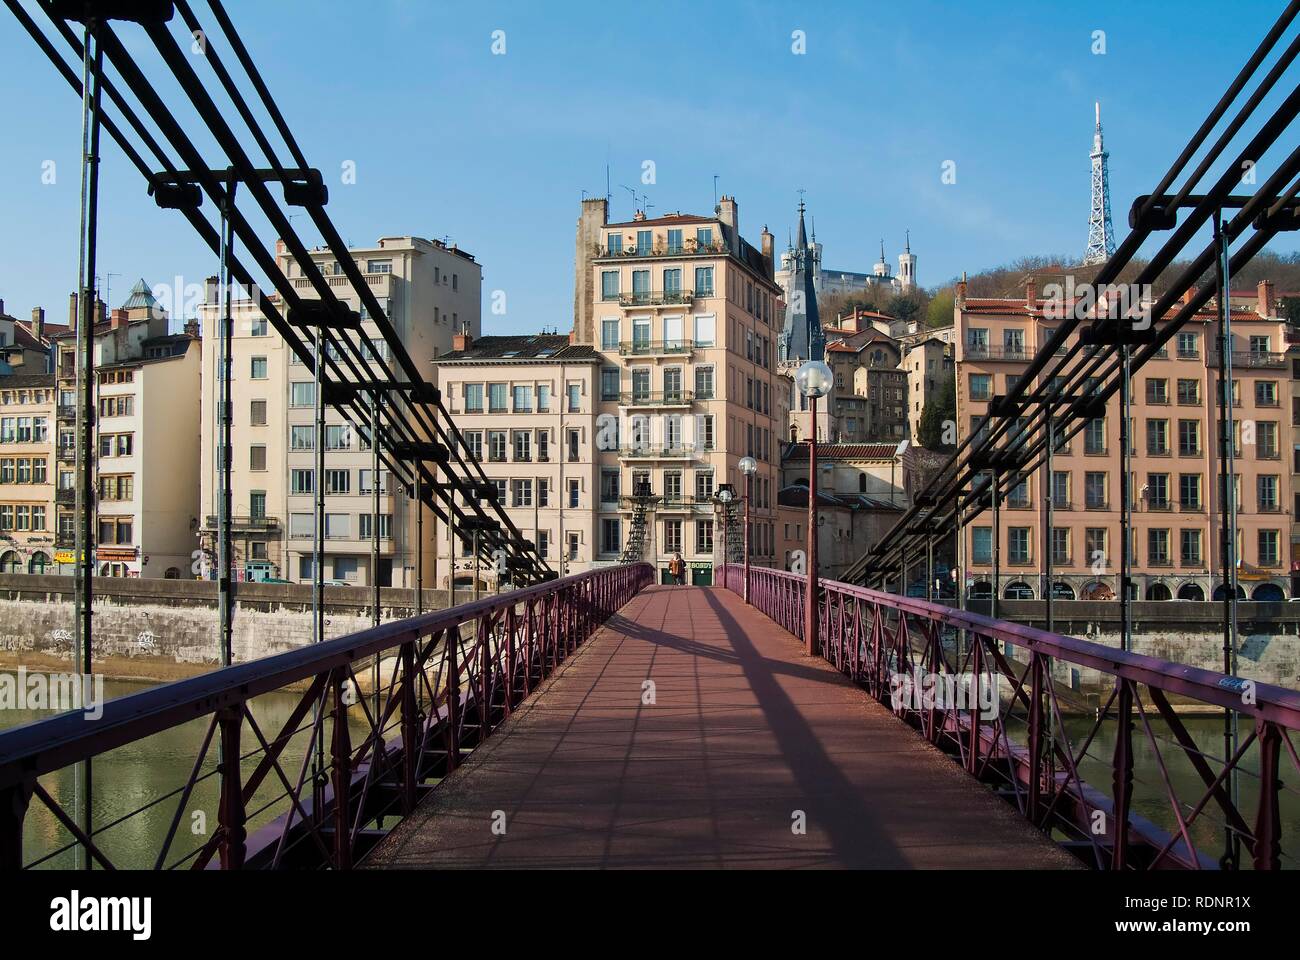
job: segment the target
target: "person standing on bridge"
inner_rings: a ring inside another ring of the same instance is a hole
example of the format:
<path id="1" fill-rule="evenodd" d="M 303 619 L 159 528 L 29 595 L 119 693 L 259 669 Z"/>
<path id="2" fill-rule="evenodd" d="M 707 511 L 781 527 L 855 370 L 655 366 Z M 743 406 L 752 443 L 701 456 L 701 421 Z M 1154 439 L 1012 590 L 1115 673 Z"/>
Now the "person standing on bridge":
<path id="1" fill-rule="evenodd" d="M 681 554 L 677 552 L 669 564 L 668 570 L 673 581 L 676 585 L 684 585 L 685 581 L 685 564 Z"/>

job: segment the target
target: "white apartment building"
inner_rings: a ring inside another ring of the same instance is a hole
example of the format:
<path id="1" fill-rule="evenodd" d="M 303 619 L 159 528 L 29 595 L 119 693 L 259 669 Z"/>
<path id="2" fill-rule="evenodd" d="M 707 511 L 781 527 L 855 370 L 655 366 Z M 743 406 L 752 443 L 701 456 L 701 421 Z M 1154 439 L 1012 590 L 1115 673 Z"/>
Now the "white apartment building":
<path id="1" fill-rule="evenodd" d="M 634 494 L 646 483 L 654 497 L 640 554 L 666 575 L 668 562 L 680 551 L 689 566 L 689 583 L 709 584 L 724 549 L 713 495 L 719 484 L 732 483 L 740 500 L 747 488 L 737 463 L 748 454 L 759 462 L 753 485 L 751 552 L 758 562 L 771 564 L 776 553 L 775 510 L 782 433 L 776 341 L 784 316 L 781 290 L 773 278 L 772 235 L 764 229 L 761 251 L 741 238 L 736 200 L 724 196 L 712 217 L 676 213 L 649 220 L 640 210 L 631 222 L 609 223 L 606 199 L 584 200 L 577 233 L 575 342 L 592 345 L 602 357 L 597 413 L 619 421 L 619 447 L 597 452 L 596 564 L 618 562 L 629 539 L 636 537 Z"/>
<path id="2" fill-rule="evenodd" d="M 94 327 L 96 425 L 95 430 L 95 572 L 101 576 L 166 578 L 192 577 L 198 522 L 198 452 L 193 445 L 199 436 L 200 344 L 192 324 L 184 333 L 169 335 L 167 316 L 154 299 L 146 282 L 138 281 L 124 305 Z M 75 490 L 79 480 L 75 467 L 75 328 L 55 338 L 59 350 L 57 416 L 56 571 L 69 574 L 75 572 Z"/>
<path id="3" fill-rule="evenodd" d="M 435 361 L 437 381 L 446 404 L 473 455 L 497 490 L 497 499 L 522 536 L 535 544 L 544 562 L 561 576 L 591 569 L 594 545 L 596 393 L 601 357 L 588 345 L 571 345 L 568 335 L 459 337 L 454 351 Z M 443 524 L 437 542 L 437 587 L 446 588 L 454 566 L 456 588 L 472 589 L 476 575 L 472 544 L 452 542 L 451 531 Z M 477 574 L 481 589 L 496 589 L 497 571 L 482 567 Z"/>
<path id="4" fill-rule="evenodd" d="M 236 579 L 310 581 L 313 576 L 314 486 L 315 480 L 314 380 L 310 368 L 291 351 L 251 300 L 236 300 L 232 356 L 232 523 Z M 417 511 L 406 489 L 395 489 L 386 470 L 380 470 L 379 564 L 371 571 L 372 455 L 360 433 L 352 430 L 339 412 L 326 407 L 326 434 L 324 579 L 354 585 L 414 586 L 416 574 Z M 477 334 L 480 322 L 481 267 L 471 255 L 453 246 L 414 237 L 386 237 L 373 246 L 350 251 L 397 334 L 426 380 L 434 379 L 433 359 L 450 350 L 455 332 Z M 218 356 L 216 283 L 210 281 L 207 301 L 200 310 L 204 330 L 202 422 L 202 569 L 207 577 L 215 570 L 217 505 L 216 414 Z M 363 328 L 377 345 L 378 359 L 393 361 L 372 317 L 329 251 L 321 250 L 312 255 L 338 297 L 361 315 Z M 278 243 L 279 264 L 294 285 L 311 297 L 312 284 Z M 424 526 L 426 571 L 430 569 L 434 524 L 429 513 Z"/>

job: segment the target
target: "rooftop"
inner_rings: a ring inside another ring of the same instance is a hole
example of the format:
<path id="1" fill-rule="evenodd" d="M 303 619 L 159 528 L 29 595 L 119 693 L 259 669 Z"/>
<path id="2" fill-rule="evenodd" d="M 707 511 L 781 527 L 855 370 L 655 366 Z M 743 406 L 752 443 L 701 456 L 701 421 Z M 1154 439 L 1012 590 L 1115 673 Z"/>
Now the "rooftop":
<path id="1" fill-rule="evenodd" d="M 601 358 L 590 345 L 575 345 L 570 343 L 568 335 L 556 334 L 536 334 L 538 335 L 486 336 L 473 340 L 465 350 L 453 351 L 435 359 L 434 363 L 492 361 L 577 362 L 599 362 Z"/>

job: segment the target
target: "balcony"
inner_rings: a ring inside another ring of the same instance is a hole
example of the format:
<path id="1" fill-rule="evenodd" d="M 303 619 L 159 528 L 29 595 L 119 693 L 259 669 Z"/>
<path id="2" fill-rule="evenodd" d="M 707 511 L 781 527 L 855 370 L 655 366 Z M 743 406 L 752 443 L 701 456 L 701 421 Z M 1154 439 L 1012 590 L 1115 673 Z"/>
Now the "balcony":
<path id="1" fill-rule="evenodd" d="M 620 356 L 656 356 L 671 355 L 675 356 L 689 355 L 697 344 L 692 340 L 650 341 L 638 340 L 619 342 L 618 351 Z"/>
<path id="2" fill-rule="evenodd" d="M 246 515 L 235 515 L 230 518 L 231 531 L 239 533 L 266 532 L 277 532 L 280 528 L 280 518 L 263 515 L 254 516 Z M 203 531 L 216 531 L 218 524 L 218 517 L 211 515 L 205 517 Z"/>
<path id="3" fill-rule="evenodd" d="M 1033 355 L 1026 346 L 994 346 L 983 344 L 966 344 L 963 357 L 968 360 L 1028 361 Z"/>
<path id="4" fill-rule="evenodd" d="M 58 405 L 56 409 L 56 418 L 60 420 L 75 420 L 76 416 L 76 405 L 66 404 L 68 405 Z"/>
<path id="5" fill-rule="evenodd" d="M 695 238 L 685 238 L 680 245 L 671 245 L 661 242 L 656 243 L 648 248 L 640 248 L 634 245 L 626 247 L 611 248 L 597 245 L 596 250 L 596 259 L 632 259 L 677 256 L 687 257 L 724 254 L 729 252 L 725 242 L 718 240 L 708 244 L 699 244 Z"/>
<path id="6" fill-rule="evenodd" d="M 55 500 L 56 504 L 75 504 L 76 490 L 68 487 L 68 489 L 60 489 L 56 491 Z"/>
<path id="7" fill-rule="evenodd" d="M 689 305 L 697 297 L 693 290 L 668 290 L 666 291 L 637 291 L 619 294 L 618 300 L 621 306 L 628 307 L 670 305 Z M 699 292 L 701 297 L 713 296 L 713 290 Z"/>
<path id="8" fill-rule="evenodd" d="M 1285 369 L 1287 365 L 1287 357 L 1286 353 L 1252 351 L 1239 353 L 1234 350 L 1228 354 L 1234 369 Z M 1217 367 L 1219 360 L 1217 351 L 1207 356 L 1207 362 Z"/>
<path id="9" fill-rule="evenodd" d="M 626 407 L 659 407 L 690 406 L 694 401 L 694 395 L 692 391 L 677 390 L 660 392 L 640 392 L 624 393 L 620 395 L 620 405 Z"/>
<path id="10" fill-rule="evenodd" d="M 678 495 L 676 496 L 665 496 L 658 506 L 659 512 L 692 512 L 700 510 L 713 511 L 716 502 L 710 497 Z"/>
<path id="11" fill-rule="evenodd" d="M 620 459 L 635 460 L 692 459 L 706 451 L 692 446 L 660 446 L 641 445 L 621 447 L 619 453 Z"/>

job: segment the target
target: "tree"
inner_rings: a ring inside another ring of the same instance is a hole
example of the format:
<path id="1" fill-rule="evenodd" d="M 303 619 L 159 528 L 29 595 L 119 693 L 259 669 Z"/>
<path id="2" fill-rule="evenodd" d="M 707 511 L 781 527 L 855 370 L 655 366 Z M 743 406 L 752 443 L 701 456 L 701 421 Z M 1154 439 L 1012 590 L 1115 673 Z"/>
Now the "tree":
<path id="1" fill-rule="evenodd" d="M 947 377 L 938 393 L 925 404 L 919 424 L 918 437 L 921 446 L 931 450 L 951 450 L 956 445 L 946 440 L 955 440 L 955 381 Z M 945 424 L 953 424 L 952 428 L 945 430 Z"/>
<path id="2" fill-rule="evenodd" d="M 952 288 L 946 288 L 937 292 L 929 303 L 926 319 L 926 326 L 933 328 L 951 326 L 954 322 L 954 316 L 955 294 Z"/>

